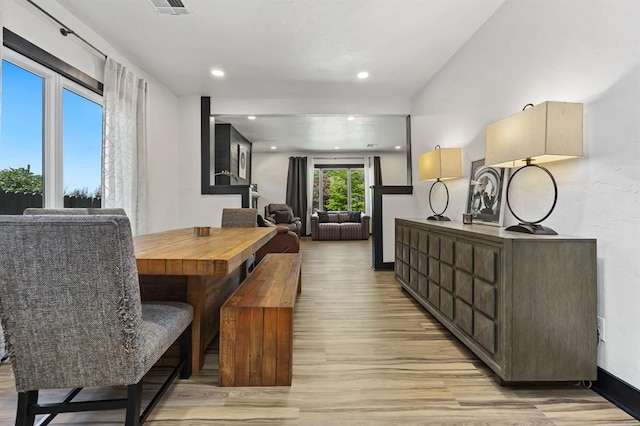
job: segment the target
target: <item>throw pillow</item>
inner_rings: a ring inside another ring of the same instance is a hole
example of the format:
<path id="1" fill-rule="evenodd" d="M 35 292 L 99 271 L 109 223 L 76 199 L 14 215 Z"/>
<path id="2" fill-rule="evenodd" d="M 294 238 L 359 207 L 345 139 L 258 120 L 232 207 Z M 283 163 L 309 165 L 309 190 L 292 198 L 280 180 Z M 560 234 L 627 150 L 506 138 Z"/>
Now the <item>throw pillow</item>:
<path id="1" fill-rule="evenodd" d="M 347 218 L 345 222 L 350 222 L 361 223 L 361 212 L 355 211 L 351 212 L 348 212 L 348 214 Z"/>
<path id="2" fill-rule="evenodd" d="M 329 223 L 329 217 L 327 212 L 325 211 L 319 211 L 317 212 L 319 219 L 319 223 Z"/>
<path id="3" fill-rule="evenodd" d="M 290 223 L 292 217 L 290 212 L 286 210 L 277 210 L 279 211 L 275 211 L 275 219 L 276 223 L 286 223 L 286 224 Z"/>
<path id="4" fill-rule="evenodd" d="M 276 225 L 269 221 L 264 219 L 261 215 L 257 215 L 257 222 L 259 227 L 273 227 Z"/>

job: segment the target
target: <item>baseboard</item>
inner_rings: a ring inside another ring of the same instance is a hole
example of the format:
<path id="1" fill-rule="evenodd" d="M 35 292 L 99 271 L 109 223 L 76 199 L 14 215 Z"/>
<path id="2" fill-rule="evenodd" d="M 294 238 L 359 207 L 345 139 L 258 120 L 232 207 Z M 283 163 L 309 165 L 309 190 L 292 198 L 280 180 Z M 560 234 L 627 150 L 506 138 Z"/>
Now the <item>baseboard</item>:
<path id="1" fill-rule="evenodd" d="M 599 367 L 598 369 L 597 381 L 593 383 L 592 388 L 593 390 L 638 420 L 640 420 L 640 390 L 614 376 Z"/>

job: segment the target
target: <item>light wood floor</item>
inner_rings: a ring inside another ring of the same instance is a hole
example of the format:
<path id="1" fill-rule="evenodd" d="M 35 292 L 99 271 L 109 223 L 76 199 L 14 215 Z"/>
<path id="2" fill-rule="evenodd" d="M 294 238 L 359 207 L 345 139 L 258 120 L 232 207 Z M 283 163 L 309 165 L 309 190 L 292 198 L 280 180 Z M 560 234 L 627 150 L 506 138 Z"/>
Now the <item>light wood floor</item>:
<path id="1" fill-rule="evenodd" d="M 214 344 L 206 354 L 205 367 L 201 374 L 176 383 L 148 421 L 149 425 L 442 425 L 614 425 L 639 423 L 592 391 L 572 384 L 550 387 L 501 387 L 494 382 L 491 371 L 400 289 L 391 272 L 374 272 L 370 269 L 371 257 L 370 241 L 321 242 L 303 239 L 302 243 L 303 259 L 303 290 L 297 301 L 294 323 L 293 383 L 291 387 L 235 388 L 218 388 L 217 349 Z M 0 369 L 0 425 L 13 424 L 16 397 L 10 366 L 2 365 Z M 122 425 L 123 411 L 58 416 L 54 424 L 93 425 Z M 110 389 L 105 392 L 112 394 L 118 390 Z"/>

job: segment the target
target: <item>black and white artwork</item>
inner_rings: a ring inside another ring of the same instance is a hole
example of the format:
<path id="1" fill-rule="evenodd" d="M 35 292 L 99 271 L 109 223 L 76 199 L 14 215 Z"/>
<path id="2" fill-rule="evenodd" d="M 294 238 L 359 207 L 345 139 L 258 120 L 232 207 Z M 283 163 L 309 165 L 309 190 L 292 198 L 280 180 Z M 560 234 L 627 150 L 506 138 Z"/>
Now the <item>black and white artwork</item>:
<path id="1" fill-rule="evenodd" d="M 239 145 L 238 160 L 238 174 L 239 178 L 245 179 L 247 178 L 248 156 L 248 151 L 246 147 L 242 145 Z"/>
<path id="2" fill-rule="evenodd" d="M 472 214 L 474 223 L 478 223 L 496 226 L 502 226 L 504 217 L 505 200 L 506 192 L 506 182 L 508 171 L 504 168 L 486 167 L 483 159 L 472 162 L 469 188 L 466 212 Z"/>

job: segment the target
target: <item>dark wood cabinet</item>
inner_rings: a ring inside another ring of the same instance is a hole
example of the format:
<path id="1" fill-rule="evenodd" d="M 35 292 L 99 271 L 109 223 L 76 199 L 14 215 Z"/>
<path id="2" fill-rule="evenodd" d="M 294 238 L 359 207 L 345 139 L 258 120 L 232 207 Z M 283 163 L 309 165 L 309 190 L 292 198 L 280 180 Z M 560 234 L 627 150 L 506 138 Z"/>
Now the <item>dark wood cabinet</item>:
<path id="1" fill-rule="evenodd" d="M 396 245 L 395 274 L 402 287 L 493 370 L 502 381 L 510 382 L 595 380 L 597 340 L 596 323 L 596 243 L 594 239 L 559 236 L 537 236 L 508 232 L 501 228 L 452 222 L 435 222 L 419 219 L 396 219 Z"/>

